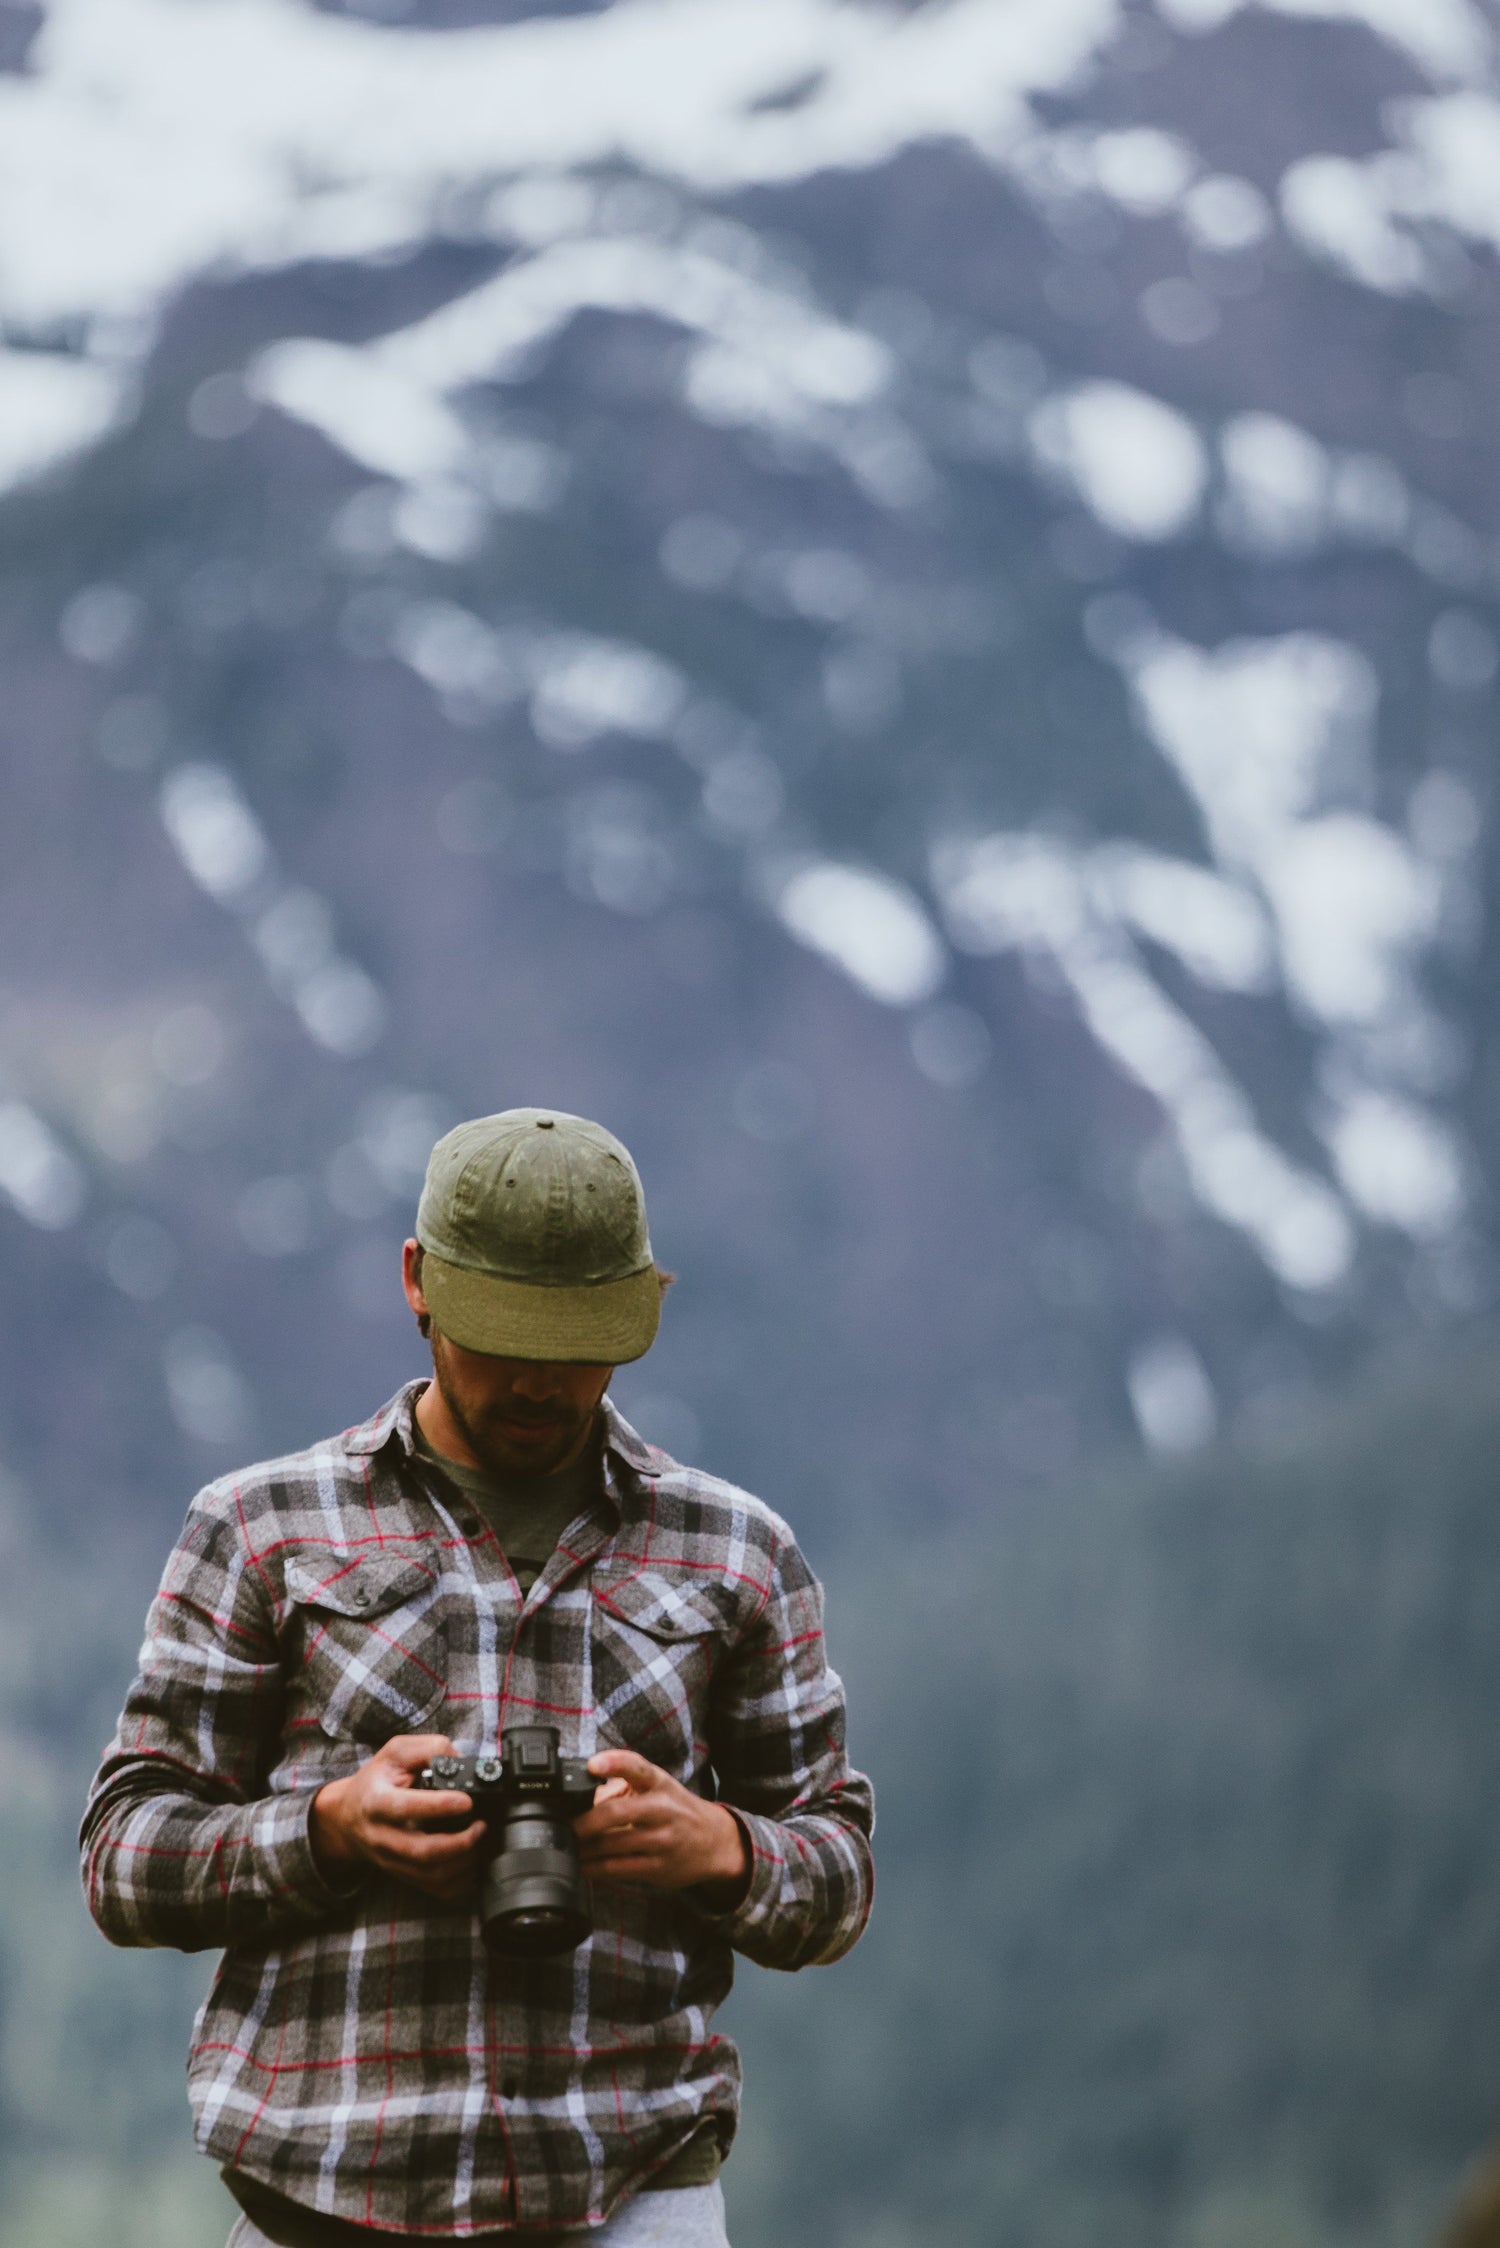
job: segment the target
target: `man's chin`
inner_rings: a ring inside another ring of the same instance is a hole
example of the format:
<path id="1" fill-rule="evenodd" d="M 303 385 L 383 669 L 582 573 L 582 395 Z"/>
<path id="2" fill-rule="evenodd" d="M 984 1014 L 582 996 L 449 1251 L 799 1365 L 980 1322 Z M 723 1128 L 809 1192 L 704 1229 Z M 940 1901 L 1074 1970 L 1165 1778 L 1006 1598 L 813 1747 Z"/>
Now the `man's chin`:
<path id="1" fill-rule="evenodd" d="M 485 1430 L 485 1449 L 492 1467 L 505 1474 L 544 1474 L 550 1472 L 564 1460 L 577 1441 L 577 1429 L 552 1426 L 531 1436 L 518 1432 L 513 1435 L 501 1424 Z"/>

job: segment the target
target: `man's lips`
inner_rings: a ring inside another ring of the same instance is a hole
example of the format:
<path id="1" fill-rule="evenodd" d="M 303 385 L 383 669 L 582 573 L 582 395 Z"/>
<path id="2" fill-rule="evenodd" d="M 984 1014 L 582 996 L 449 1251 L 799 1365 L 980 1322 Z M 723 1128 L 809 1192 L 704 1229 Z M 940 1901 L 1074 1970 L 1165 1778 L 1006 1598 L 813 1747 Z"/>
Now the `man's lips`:
<path id="1" fill-rule="evenodd" d="M 503 1434 L 511 1441 L 532 1444 L 540 1442 L 557 1433 L 564 1425 L 559 1419 L 540 1422 L 520 1421 L 500 1416 L 498 1424 Z"/>

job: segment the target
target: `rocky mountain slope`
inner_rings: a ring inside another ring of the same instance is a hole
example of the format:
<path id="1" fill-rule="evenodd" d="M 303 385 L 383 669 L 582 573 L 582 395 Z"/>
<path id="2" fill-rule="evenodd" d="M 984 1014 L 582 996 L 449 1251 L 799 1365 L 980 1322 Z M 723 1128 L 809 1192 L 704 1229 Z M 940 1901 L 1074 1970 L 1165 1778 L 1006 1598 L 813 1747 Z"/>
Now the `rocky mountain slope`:
<path id="1" fill-rule="evenodd" d="M 1493 477 L 1481 397 L 1494 346 L 1492 25 L 1469 5 L 928 6 L 900 12 L 796 2 L 362 17 L 259 0 L 64 0 L 7 14 L 0 85 L 0 380 L 9 492 L 0 508 L 5 773 L 0 1138 L 13 1352 L 47 1338 L 10 1412 L 11 1441 L 87 1510 L 102 1488 L 166 1483 L 155 1534 L 193 1468 L 357 1414 L 410 1363 L 388 1276 L 430 1136 L 458 1112 L 537 1097 L 606 1114 L 639 1148 L 682 1313 L 633 1396 L 662 1430 L 840 1520 L 900 1503 L 914 1471 L 951 1507 L 1061 1468 L 1131 1420 L 1168 1448 L 1279 1410 L 1393 1329 L 1466 1320 L 1492 1297 L 1487 796 L 1495 679 Z"/>

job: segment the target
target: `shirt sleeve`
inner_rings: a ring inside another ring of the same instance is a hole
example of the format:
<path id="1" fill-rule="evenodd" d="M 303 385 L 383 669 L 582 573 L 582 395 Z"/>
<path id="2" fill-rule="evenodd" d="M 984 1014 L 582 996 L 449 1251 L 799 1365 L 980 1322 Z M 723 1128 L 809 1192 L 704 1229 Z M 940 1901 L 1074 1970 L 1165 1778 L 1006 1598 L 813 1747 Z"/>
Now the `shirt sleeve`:
<path id="1" fill-rule="evenodd" d="M 281 1677 L 273 1592 L 247 1548 L 234 1490 L 212 1485 L 195 1501 L 148 1615 L 140 1667 L 90 1793 L 80 1836 L 83 1881 L 90 1912 L 110 1941 L 127 1946 L 163 1945 L 190 1951 L 260 1938 L 326 1918 L 352 1895 L 325 1881 L 313 1853 L 308 1823 L 315 1789 L 273 1796 L 264 1792 L 279 1730 Z"/>
<path id="2" fill-rule="evenodd" d="M 752 1629 L 729 1658 L 715 1683 L 709 1743 L 721 1800 L 733 1810 L 747 1838 L 751 1862 L 747 1890 L 733 1909 L 703 1914 L 742 1953 L 760 1965 L 786 1970 L 835 1961 L 853 1947 L 868 1920 L 873 1894 L 873 1794 L 869 1781 L 845 1757 L 845 1691 L 825 1658 L 822 1589 L 789 1536 L 775 1550 L 771 1595 Z"/>

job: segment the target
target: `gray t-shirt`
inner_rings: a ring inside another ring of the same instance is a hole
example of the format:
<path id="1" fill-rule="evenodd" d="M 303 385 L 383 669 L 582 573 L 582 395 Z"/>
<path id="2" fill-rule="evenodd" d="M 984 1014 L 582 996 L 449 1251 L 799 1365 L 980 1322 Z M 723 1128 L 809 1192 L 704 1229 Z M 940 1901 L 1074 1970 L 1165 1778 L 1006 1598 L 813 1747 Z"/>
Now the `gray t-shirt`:
<path id="1" fill-rule="evenodd" d="M 595 1505 L 603 1490 L 602 1450 L 596 1433 L 575 1462 L 554 1474 L 496 1478 L 485 1471 L 442 1455 L 428 1441 L 418 1422 L 413 1425 L 417 1448 L 472 1500 L 490 1527 L 524 1595 L 544 1568 L 565 1528 Z"/>

